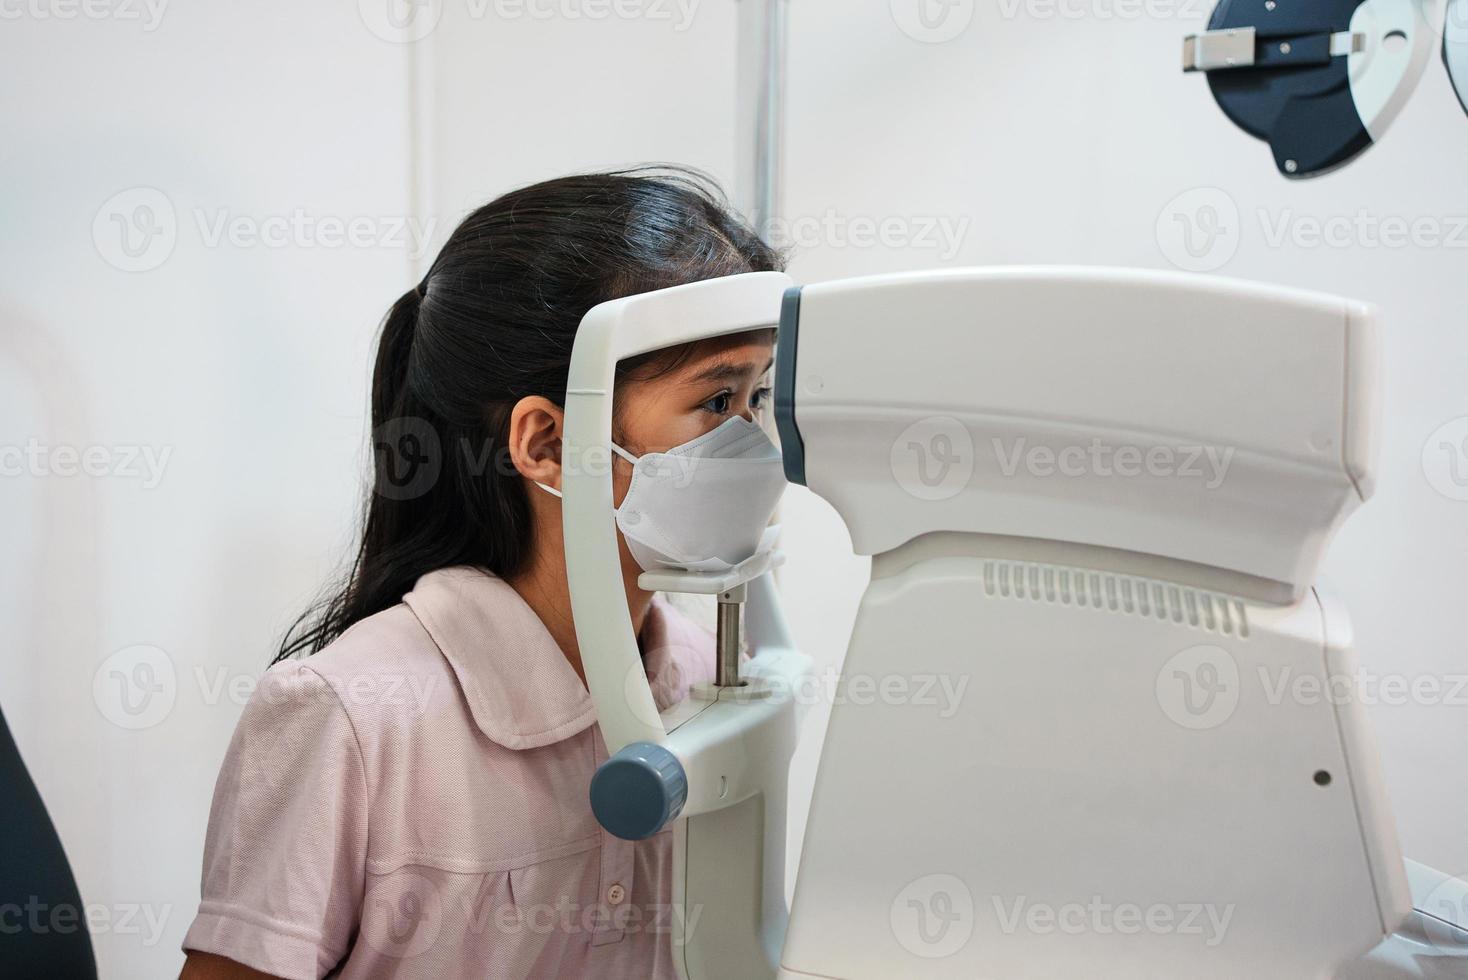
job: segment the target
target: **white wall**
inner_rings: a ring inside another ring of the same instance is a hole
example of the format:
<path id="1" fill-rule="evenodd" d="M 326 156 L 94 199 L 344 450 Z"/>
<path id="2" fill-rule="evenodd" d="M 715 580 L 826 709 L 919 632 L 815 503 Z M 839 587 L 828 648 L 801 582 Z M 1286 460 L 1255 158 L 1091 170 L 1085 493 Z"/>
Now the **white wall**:
<path id="1" fill-rule="evenodd" d="M 409 249 L 392 241 L 392 225 L 408 213 L 406 52 L 371 35 L 352 4 L 220 3 L 165 6 L 158 22 L 125 20 L 138 4 L 94 7 L 100 18 L 44 2 L 5 6 L 0 31 L 0 215 L 0 448 L 39 447 L 33 461 L 6 455 L 0 486 L 0 623 L 8 643 L 0 664 L 0 700 L 72 859 L 84 900 L 101 917 L 96 946 L 104 977 L 157 977 L 176 972 L 183 959 L 177 948 L 197 905 L 204 822 L 214 779 L 243 697 L 217 689 L 220 677 L 250 682 L 262 671 L 283 626 L 332 568 L 355 516 L 369 340 L 383 309 L 409 283 Z M 129 271 L 114 213 L 128 219 L 143 202 L 172 236 L 132 237 L 141 271 Z M 314 225 L 262 244 L 242 236 L 298 211 Z M 364 220 L 369 247 L 335 245 L 329 221 Z M 76 464 L 62 447 L 92 451 L 91 474 L 63 475 Z M 241 222 L 235 243 L 212 238 L 220 217 Z M 132 453 L 160 453 L 161 479 Z"/>
<path id="2" fill-rule="evenodd" d="M 805 281 L 902 269 L 993 263 L 1090 263 L 1172 268 L 1169 255 L 1182 259 L 1177 221 L 1206 222 L 1208 205 L 1221 215 L 1220 233 L 1201 259 L 1220 274 L 1335 292 L 1379 303 L 1385 325 L 1385 426 L 1377 497 L 1349 521 L 1330 553 L 1324 579 L 1352 608 L 1362 660 L 1371 675 L 1452 686 L 1467 673 L 1468 504 L 1433 489 L 1423 465 L 1444 484 L 1451 459 L 1430 436 L 1445 423 L 1468 416 L 1468 335 L 1462 287 L 1468 264 L 1468 123 L 1435 56 L 1416 95 L 1387 138 L 1342 172 L 1301 184 L 1277 177 L 1267 146 L 1236 130 L 1214 106 L 1203 78 L 1180 73 L 1181 37 L 1200 28 L 1212 3 L 1173 0 L 956 0 L 934 32 L 909 32 L 917 0 L 857 5 L 834 0 L 792 2 L 787 217 L 802 247 L 791 271 Z M 1418 702 L 1372 708 L 1405 851 L 1455 875 L 1468 871 L 1468 779 L 1463 776 L 1463 750 L 1468 744 L 1468 689 L 1449 704 L 1447 688 Z M 803 636 L 837 638 L 850 627 L 848 592 L 865 574 L 854 560 L 838 574 L 809 575 L 789 590 Z M 786 520 L 812 539 L 840 540 L 840 526 L 828 507 L 809 495 L 788 497 Z M 1371 247 L 1369 222 L 1423 220 L 1422 234 L 1440 230 L 1445 241 L 1408 247 Z M 1368 229 L 1342 248 L 1312 245 L 1309 222 L 1345 218 L 1352 226 L 1359 211 Z M 887 244 L 875 243 L 862 221 L 887 225 Z M 957 234 L 955 249 L 923 230 L 931 225 Z M 1457 464 L 1468 475 L 1468 448 Z"/>
<path id="3" fill-rule="evenodd" d="M 440 241 L 465 212 L 514 187 L 558 175 L 656 162 L 676 162 L 703 168 L 729 187 L 734 177 L 734 0 L 630 0 L 619 5 L 639 16 L 590 18 L 596 4 L 537 2 L 530 7 L 543 15 L 505 16 L 520 8 L 510 0 L 502 13 L 477 14 L 475 4 L 446 3 L 440 27 L 418 45 L 427 89 L 422 195 L 426 208 L 440 219 Z M 541 16 L 562 8 L 571 14 Z"/>

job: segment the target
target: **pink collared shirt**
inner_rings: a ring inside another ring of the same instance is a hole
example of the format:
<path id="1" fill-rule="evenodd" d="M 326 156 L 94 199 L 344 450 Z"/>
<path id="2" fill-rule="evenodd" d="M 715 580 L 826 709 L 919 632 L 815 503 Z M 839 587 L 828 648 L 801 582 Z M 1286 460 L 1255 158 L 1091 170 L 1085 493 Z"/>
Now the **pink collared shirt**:
<path id="1" fill-rule="evenodd" d="M 318 655 L 272 666 L 244 709 L 216 785 L 207 833 L 200 909 L 182 947 L 219 954 L 281 978 L 479 978 L 673 978 L 670 830 L 635 844 L 612 837 L 597 825 L 587 801 L 591 777 L 606 755 L 592 700 L 536 613 L 505 582 L 481 570 L 458 566 L 424 575 L 401 604 L 360 622 Z M 640 637 L 646 671 L 660 710 L 684 698 L 691 683 L 713 679 L 713 637 L 656 597 Z"/>

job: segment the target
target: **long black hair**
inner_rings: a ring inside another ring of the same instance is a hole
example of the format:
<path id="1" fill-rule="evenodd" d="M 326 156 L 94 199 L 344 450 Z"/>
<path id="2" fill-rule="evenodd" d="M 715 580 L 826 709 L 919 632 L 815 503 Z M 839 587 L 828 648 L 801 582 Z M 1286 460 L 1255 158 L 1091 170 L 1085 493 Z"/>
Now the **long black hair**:
<path id="1" fill-rule="evenodd" d="M 343 581 L 297 619 L 284 638 L 274 661 L 319 651 L 357 621 L 396 604 L 420 576 L 441 567 L 470 563 L 512 577 L 529 555 L 531 528 L 526 492 L 505 451 L 512 405 L 523 396 L 541 395 L 563 406 L 573 338 L 582 316 L 597 303 L 658 288 L 740 273 L 782 269 L 782 257 L 733 214 L 717 184 L 698 171 L 677 166 L 567 176 L 515 190 L 469 213 L 445 243 L 422 282 L 398 299 L 383 321 L 371 388 L 374 477 L 366 502 L 360 546 Z"/>

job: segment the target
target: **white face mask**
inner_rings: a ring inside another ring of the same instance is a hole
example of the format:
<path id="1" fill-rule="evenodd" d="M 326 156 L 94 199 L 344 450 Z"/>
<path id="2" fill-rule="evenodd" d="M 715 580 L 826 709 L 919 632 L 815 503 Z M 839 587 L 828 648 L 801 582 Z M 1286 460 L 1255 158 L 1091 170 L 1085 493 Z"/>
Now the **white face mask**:
<path id="1" fill-rule="evenodd" d="M 633 464 L 632 482 L 614 517 L 637 564 L 645 570 L 684 569 L 695 571 L 723 571 L 772 546 L 774 534 L 767 524 L 786 485 L 781 455 L 761 426 L 737 415 L 704 435 L 664 452 L 635 457 L 613 442 L 612 449 Z M 561 493 L 543 484 L 536 484 L 558 497 Z"/>

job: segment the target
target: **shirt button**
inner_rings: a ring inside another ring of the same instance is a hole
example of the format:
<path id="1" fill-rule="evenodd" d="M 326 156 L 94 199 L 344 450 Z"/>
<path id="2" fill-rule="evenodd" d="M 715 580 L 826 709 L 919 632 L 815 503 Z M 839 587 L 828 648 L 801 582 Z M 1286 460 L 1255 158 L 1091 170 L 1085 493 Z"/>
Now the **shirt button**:
<path id="1" fill-rule="evenodd" d="M 611 905 L 615 906 L 620 904 L 626 899 L 626 891 L 623 885 L 619 883 L 614 883 L 608 888 L 606 896 L 607 902 Z"/>

